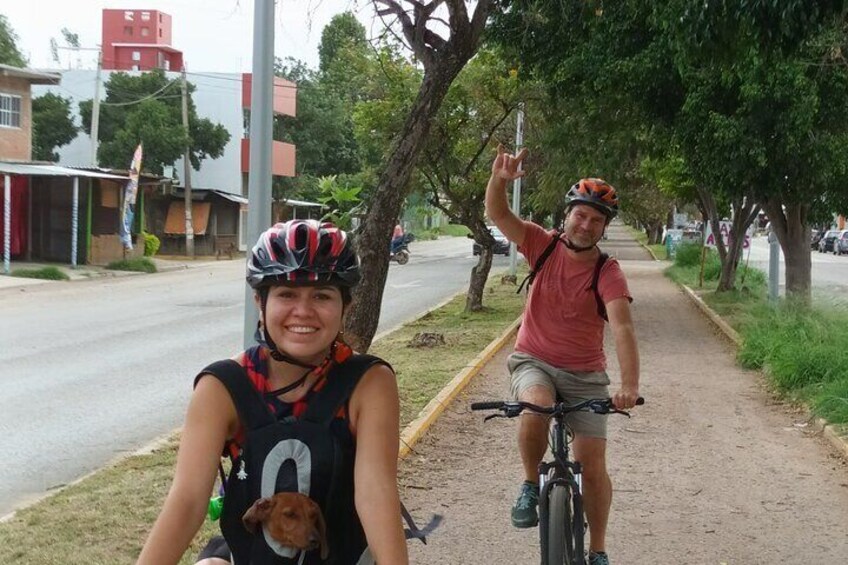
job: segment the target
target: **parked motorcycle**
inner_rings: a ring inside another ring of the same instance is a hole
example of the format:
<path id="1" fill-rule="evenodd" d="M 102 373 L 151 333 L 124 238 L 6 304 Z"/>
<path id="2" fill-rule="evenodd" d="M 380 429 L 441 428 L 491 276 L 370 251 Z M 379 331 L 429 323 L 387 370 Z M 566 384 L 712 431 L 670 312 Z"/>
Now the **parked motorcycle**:
<path id="1" fill-rule="evenodd" d="M 390 244 L 390 262 L 394 261 L 401 265 L 406 264 L 409 260 L 409 253 L 408 244 L 414 240 L 414 234 L 408 233 L 403 236 L 394 240 Z"/>

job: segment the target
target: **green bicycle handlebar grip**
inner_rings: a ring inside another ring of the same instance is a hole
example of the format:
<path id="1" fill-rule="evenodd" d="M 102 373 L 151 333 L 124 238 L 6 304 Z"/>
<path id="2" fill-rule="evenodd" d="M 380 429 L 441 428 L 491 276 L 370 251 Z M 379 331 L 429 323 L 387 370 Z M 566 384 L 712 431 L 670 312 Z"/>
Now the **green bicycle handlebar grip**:
<path id="1" fill-rule="evenodd" d="M 223 496 L 217 496 L 210 499 L 208 506 L 207 513 L 208 518 L 212 521 L 215 521 L 219 519 L 221 515 L 223 507 Z"/>

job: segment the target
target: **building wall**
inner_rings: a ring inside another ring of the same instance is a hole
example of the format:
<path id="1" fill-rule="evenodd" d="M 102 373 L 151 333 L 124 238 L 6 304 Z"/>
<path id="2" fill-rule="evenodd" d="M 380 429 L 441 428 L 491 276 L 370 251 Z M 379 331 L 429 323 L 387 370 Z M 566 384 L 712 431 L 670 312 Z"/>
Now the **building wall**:
<path id="1" fill-rule="evenodd" d="M 102 32 L 103 68 L 110 70 L 148 70 L 153 68 L 169 68 L 175 70 L 182 68 L 182 52 L 158 48 L 153 46 L 170 46 L 172 41 L 172 20 L 170 15 L 156 10 L 138 10 L 104 9 L 102 13 Z M 147 44 L 152 47 L 116 47 L 115 44 Z M 138 52 L 140 56 L 139 60 L 134 60 L 132 52 Z M 164 65 L 168 61 L 168 67 Z"/>
<path id="2" fill-rule="evenodd" d="M 198 75 L 189 74 L 188 80 L 196 86 L 193 98 L 199 116 L 223 125 L 231 135 L 222 156 L 217 159 L 207 159 L 202 162 L 200 171 L 191 170 L 193 188 L 211 188 L 242 195 L 241 145 L 244 134 L 244 115 L 242 105 L 242 94 L 241 73 L 203 73 Z M 78 102 L 93 98 L 95 86 L 95 71 L 83 70 L 62 71 L 62 79 L 60 85 L 33 85 L 33 96 L 40 96 L 50 91 L 72 100 L 71 106 L 76 123 L 80 124 Z M 88 132 L 80 132 L 73 141 L 57 150 L 60 164 L 68 166 L 89 166 L 91 162 L 91 140 Z M 178 178 L 183 178 L 182 158 L 173 165 Z M 112 71 L 103 71 L 102 76 L 103 85 L 108 81 Z M 170 79 L 178 79 L 181 75 L 175 71 L 166 74 Z M 101 100 L 105 98 L 105 87 L 101 85 Z M 133 155 L 128 155 L 126 166 L 128 166 Z"/>
<path id="3" fill-rule="evenodd" d="M 11 77 L 0 77 L 0 93 L 12 95 L 21 97 L 21 113 L 20 128 L 0 126 L 0 159 L 29 161 L 32 156 L 32 118 L 30 84 L 28 80 Z"/>

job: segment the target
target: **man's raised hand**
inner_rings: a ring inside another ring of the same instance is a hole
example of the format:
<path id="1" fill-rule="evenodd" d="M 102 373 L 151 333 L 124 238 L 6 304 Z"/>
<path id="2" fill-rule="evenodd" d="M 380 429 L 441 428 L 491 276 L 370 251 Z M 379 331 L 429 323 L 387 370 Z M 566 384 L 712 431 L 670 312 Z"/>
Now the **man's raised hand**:
<path id="1" fill-rule="evenodd" d="M 497 155 L 492 166 L 492 177 L 509 181 L 524 176 L 525 172 L 521 169 L 521 165 L 528 152 L 527 148 L 523 148 L 517 155 L 506 153 L 503 145 L 499 144 L 497 150 Z"/>

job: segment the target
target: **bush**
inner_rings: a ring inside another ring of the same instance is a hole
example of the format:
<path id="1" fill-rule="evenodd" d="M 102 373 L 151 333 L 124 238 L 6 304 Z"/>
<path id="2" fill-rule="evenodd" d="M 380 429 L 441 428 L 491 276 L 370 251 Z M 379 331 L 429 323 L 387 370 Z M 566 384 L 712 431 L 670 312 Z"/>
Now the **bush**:
<path id="1" fill-rule="evenodd" d="M 26 278 L 30 278 L 48 280 L 68 280 L 71 278 L 57 267 L 50 266 L 39 269 L 16 269 L 12 271 L 11 276 Z"/>
<path id="2" fill-rule="evenodd" d="M 160 249 L 161 243 L 159 239 L 156 235 L 142 231 L 142 235 L 144 239 L 144 257 L 151 257 L 155 255 L 158 251 Z"/>
<path id="3" fill-rule="evenodd" d="M 683 243 L 677 247 L 674 262 L 675 265 L 679 267 L 687 267 L 699 265 L 701 260 L 701 252 L 702 246 L 698 244 L 688 243 Z"/>
<path id="4" fill-rule="evenodd" d="M 158 271 L 154 263 L 149 259 L 145 257 L 141 257 L 139 258 L 125 259 L 111 262 L 105 267 L 108 269 L 115 270 L 139 272 L 154 273 Z"/>

